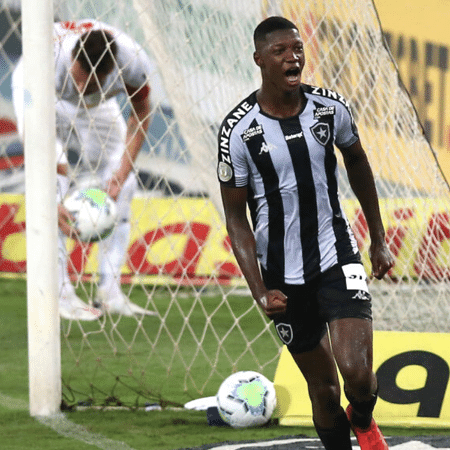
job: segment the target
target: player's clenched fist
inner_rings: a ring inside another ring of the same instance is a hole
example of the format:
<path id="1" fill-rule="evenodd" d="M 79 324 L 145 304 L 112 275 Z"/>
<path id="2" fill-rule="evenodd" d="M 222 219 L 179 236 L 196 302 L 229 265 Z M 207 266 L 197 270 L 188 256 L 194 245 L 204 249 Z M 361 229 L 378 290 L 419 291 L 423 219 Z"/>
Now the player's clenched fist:
<path id="1" fill-rule="evenodd" d="M 267 294 L 261 297 L 258 302 L 263 309 L 266 315 L 270 317 L 275 314 L 283 313 L 286 311 L 287 301 L 287 297 L 284 293 L 279 290 L 269 290 Z"/>

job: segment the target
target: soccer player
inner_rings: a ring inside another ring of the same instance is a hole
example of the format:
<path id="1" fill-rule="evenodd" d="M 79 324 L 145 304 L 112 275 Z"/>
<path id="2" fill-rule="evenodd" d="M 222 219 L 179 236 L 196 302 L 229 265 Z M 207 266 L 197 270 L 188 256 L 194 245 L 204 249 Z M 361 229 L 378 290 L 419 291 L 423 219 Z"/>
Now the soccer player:
<path id="1" fill-rule="evenodd" d="M 351 450 L 350 429 L 354 431 L 362 450 L 387 450 L 386 442 L 372 416 L 377 396 L 377 380 L 372 368 L 372 321 L 371 298 L 356 242 L 338 197 L 336 146 L 342 153 L 350 184 L 362 207 L 370 230 L 370 257 L 374 276 L 380 280 L 394 264 L 387 246 L 373 176 L 348 104 L 342 96 L 331 90 L 302 84 L 301 76 L 305 61 L 303 43 L 296 25 L 282 17 L 270 17 L 258 25 L 254 32 L 254 61 L 261 71 L 262 83 L 259 89 L 240 102 L 225 118 L 219 130 L 218 174 L 227 227 L 234 253 L 255 300 L 273 321 L 280 339 L 287 347 L 307 382 L 316 430 L 326 450 Z M 346 411 L 341 407 L 338 369 L 343 377 L 345 393 L 350 403 Z M 246 212 L 248 205 L 253 226 L 252 230 Z"/>
<path id="2" fill-rule="evenodd" d="M 78 298 L 68 276 L 65 236 L 73 232 L 68 222 L 70 215 L 60 202 L 58 207 L 60 235 L 59 250 L 59 276 L 60 314 L 65 319 L 95 320 L 106 310 L 127 316 L 138 314 L 155 314 L 134 304 L 122 293 L 120 285 L 120 270 L 127 252 L 130 227 L 130 204 L 137 186 L 137 179 L 133 170 L 133 164 L 143 144 L 150 121 L 150 89 L 148 78 L 152 69 L 148 57 L 140 46 L 123 32 L 106 24 L 93 20 L 84 20 L 75 22 L 60 22 L 54 24 L 54 43 L 56 102 L 58 197 L 61 202 L 69 187 L 69 183 L 74 181 L 77 186 L 95 186 L 104 189 L 117 202 L 118 222 L 112 234 L 99 244 L 100 280 L 95 303 L 99 308 L 88 305 Z M 19 133 L 23 134 L 23 109 L 24 105 L 23 64 L 19 61 L 12 78 L 13 101 L 17 117 Z M 131 108 L 127 122 L 123 117 L 117 96 L 124 93 Z M 67 154 L 70 149 L 76 156 L 76 163 L 69 166 Z"/>

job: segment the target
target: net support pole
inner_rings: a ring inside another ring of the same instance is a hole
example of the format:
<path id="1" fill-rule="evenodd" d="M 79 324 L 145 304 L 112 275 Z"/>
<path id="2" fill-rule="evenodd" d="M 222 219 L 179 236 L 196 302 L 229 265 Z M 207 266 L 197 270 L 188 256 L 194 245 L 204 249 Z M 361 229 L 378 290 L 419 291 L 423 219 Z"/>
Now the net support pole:
<path id="1" fill-rule="evenodd" d="M 25 99 L 24 112 L 24 127 L 26 218 L 27 280 L 28 339 L 29 375 L 29 400 L 31 416 L 49 416 L 57 413 L 60 409 L 61 393 L 60 324 L 58 298 L 57 261 L 57 232 L 55 128 L 55 96 L 53 42 L 53 0 L 22 0 L 22 26 Z"/>

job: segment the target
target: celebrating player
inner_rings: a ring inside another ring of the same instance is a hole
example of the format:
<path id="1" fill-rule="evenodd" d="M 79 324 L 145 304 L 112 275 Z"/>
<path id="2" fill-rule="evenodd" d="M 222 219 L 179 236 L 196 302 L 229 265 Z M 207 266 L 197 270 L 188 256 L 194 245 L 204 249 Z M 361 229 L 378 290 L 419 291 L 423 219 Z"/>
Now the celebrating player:
<path id="1" fill-rule="evenodd" d="M 297 26 L 283 17 L 270 17 L 259 24 L 254 31 L 254 61 L 261 71 L 262 81 L 260 89 L 250 95 L 228 114 L 220 127 L 218 172 L 227 228 L 235 255 L 255 300 L 273 321 L 281 341 L 286 345 L 307 382 L 313 411 L 313 420 L 318 434 L 326 450 L 351 450 L 350 426 L 363 450 L 380 450 L 389 448 L 372 416 L 377 396 L 377 380 L 372 368 L 372 321 L 371 298 L 356 242 L 338 197 L 336 146 L 342 153 L 350 184 L 361 205 L 369 227 L 371 240 L 370 257 L 374 276 L 380 280 L 394 264 L 387 247 L 373 175 L 346 100 L 334 91 L 302 84 L 301 76 L 305 61 L 303 44 Z M 338 369 L 344 381 L 344 389 L 350 404 L 346 411 L 341 407 Z M 247 203 L 253 224 L 251 229 L 246 212 Z"/>
<path id="2" fill-rule="evenodd" d="M 54 25 L 54 37 L 58 178 L 58 195 L 60 201 L 67 191 L 70 182 L 76 179 L 76 184 L 101 187 L 117 202 L 118 222 L 112 234 L 99 244 L 100 281 L 97 293 L 99 309 L 88 305 L 78 298 L 68 276 L 67 259 L 64 236 L 72 231 L 67 221 L 71 216 L 60 203 L 58 207 L 60 232 L 59 253 L 59 276 L 60 314 L 64 319 L 95 320 L 105 311 L 131 316 L 135 314 L 154 314 L 129 301 L 121 291 L 120 282 L 120 270 L 127 252 L 130 227 L 130 204 L 137 185 L 133 164 L 143 144 L 150 121 L 150 89 L 148 78 L 151 71 L 150 61 L 142 48 L 123 32 L 108 25 L 94 20 L 83 20 L 75 22 L 59 22 Z M 12 78 L 13 101 L 17 116 L 19 133 L 23 134 L 23 107 L 24 103 L 23 64 L 19 61 Z M 126 94 L 131 109 L 126 123 L 117 99 L 120 93 Z M 69 166 L 67 155 L 69 150 L 76 155 L 76 162 Z"/>

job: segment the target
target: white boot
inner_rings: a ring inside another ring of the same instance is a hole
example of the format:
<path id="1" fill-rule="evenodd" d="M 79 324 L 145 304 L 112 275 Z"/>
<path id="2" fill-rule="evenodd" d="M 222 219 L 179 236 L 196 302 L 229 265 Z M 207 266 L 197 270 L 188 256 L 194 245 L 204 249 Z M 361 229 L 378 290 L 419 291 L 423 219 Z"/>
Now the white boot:
<path id="1" fill-rule="evenodd" d="M 102 310 L 94 307 L 84 302 L 76 295 L 74 290 L 65 288 L 63 293 L 61 293 L 59 301 L 59 310 L 61 318 L 70 320 L 93 321 L 98 319 L 103 314 Z"/>
<path id="2" fill-rule="evenodd" d="M 58 274 L 59 304 L 59 311 L 61 318 L 70 320 L 93 321 L 98 319 L 102 314 L 101 310 L 85 303 L 76 295 L 75 290 L 69 279 L 67 268 L 67 255 L 65 249 L 65 237 L 59 229 L 59 240 L 58 245 L 59 249 Z"/>
<path id="3" fill-rule="evenodd" d="M 159 315 L 155 311 L 147 310 L 130 301 L 122 292 L 119 287 L 115 287 L 108 289 L 104 287 L 98 287 L 97 292 L 96 301 L 95 305 L 100 305 L 104 313 L 115 314 L 119 314 L 128 317 L 142 315 L 155 316 Z"/>

